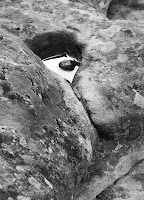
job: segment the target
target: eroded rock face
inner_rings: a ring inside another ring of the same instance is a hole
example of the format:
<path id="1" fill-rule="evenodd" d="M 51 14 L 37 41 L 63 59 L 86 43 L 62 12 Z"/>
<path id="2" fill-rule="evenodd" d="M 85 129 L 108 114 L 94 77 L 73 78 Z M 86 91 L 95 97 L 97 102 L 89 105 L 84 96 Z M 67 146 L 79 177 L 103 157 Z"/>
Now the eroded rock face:
<path id="1" fill-rule="evenodd" d="M 139 173 L 139 168 L 137 172 L 130 170 L 144 159 L 143 136 L 143 124 L 144 113 L 143 109 L 144 105 L 143 100 L 143 60 L 144 28 L 143 23 L 139 23 L 128 21 L 109 21 L 104 14 L 108 7 L 109 1 L 97 1 L 98 12 L 91 6 L 83 4 L 65 0 L 61 1 L 36 1 L 11 1 L 7 2 L 1 1 L 0 22 L 2 29 L 14 33 L 23 39 L 30 38 L 40 33 L 58 30 L 67 30 L 75 33 L 80 41 L 87 46 L 83 55 L 82 63 L 72 85 L 71 86 L 63 79 L 45 70 L 39 59 L 33 55 L 31 51 L 21 44 L 14 36 L 6 42 L 1 43 L 2 55 L 1 66 L 5 66 L 1 76 L 2 114 L 1 120 L 2 124 L 1 133 L 1 152 L 2 179 L 1 195 L 6 199 L 9 197 L 20 199 L 24 198 L 31 199 L 72 199 L 76 200 L 113 199 L 123 198 L 125 200 L 130 196 L 128 200 L 137 200 L 138 195 L 143 195 L 143 188 L 141 183 L 135 183 L 131 173 Z M 118 190 L 119 185 L 123 187 L 123 190 L 129 188 L 128 193 L 124 197 L 122 192 Z M 132 197 L 133 189 L 133 182 L 140 191 Z M 97 133 L 97 129 L 99 137 L 94 141 Z M 107 6 L 102 10 L 102 3 Z M 127 181 L 124 187 L 125 179 Z"/>
<path id="2" fill-rule="evenodd" d="M 68 83 L 61 78 L 57 77 L 45 68 L 40 59 L 32 53 L 24 43 L 13 35 L 0 30 L 1 37 L 0 46 L 0 61 L 1 65 L 0 76 L 0 148 L 0 199 L 6 200 L 10 197 L 20 199 L 71 199 L 75 189 L 87 167 L 91 163 L 92 151 L 92 146 L 91 142 L 94 135 L 94 131 L 82 105 L 77 99 Z"/>

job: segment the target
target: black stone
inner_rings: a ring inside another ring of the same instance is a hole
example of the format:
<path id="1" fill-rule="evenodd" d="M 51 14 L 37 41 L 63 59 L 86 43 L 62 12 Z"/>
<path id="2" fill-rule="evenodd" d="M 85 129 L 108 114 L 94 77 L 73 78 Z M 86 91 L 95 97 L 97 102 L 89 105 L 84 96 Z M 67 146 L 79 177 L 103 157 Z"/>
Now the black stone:
<path id="1" fill-rule="evenodd" d="M 75 66 L 80 64 L 74 60 L 63 60 L 65 61 L 61 61 L 59 64 L 59 67 L 64 70 L 69 71 L 70 71 L 74 70 Z"/>

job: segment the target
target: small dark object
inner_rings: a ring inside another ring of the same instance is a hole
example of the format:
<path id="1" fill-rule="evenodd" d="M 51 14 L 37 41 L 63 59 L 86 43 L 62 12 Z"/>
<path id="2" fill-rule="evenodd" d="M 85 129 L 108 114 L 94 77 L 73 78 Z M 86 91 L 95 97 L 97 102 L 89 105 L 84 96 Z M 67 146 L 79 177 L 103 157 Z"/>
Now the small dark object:
<path id="1" fill-rule="evenodd" d="M 74 60 L 63 60 L 65 61 L 61 61 L 59 64 L 59 67 L 64 70 L 69 71 L 75 70 L 74 69 L 76 65 L 79 66 L 80 64 L 80 63 Z"/>

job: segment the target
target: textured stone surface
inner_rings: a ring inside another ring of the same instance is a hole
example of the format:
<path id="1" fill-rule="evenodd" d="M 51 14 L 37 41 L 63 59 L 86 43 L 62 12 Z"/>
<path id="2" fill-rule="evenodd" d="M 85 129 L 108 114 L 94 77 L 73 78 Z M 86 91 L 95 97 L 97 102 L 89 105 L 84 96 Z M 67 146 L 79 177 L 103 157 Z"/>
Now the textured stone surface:
<path id="1" fill-rule="evenodd" d="M 86 175 L 84 182 L 85 183 L 81 191 L 79 190 L 78 200 L 94 199 L 94 198 L 118 179 L 128 173 L 133 165 L 143 159 L 143 122 L 144 112 L 142 108 L 135 104 L 135 97 L 138 92 L 143 97 L 143 46 L 144 38 L 142 33 L 144 28 L 141 24 L 141 28 L 135 23 L 129 22 L 117 22 L 108 26 L 104 28 L 100 27 L 95 29 L 96 35 L 91 37 L 89 41 L 88 52 L 83 61 L 83 63 L 77 75 L 73 88 L 79 99 L 83 104 L 86 109 L 89 116 L 95 127 L 98 131 L 100 137 L 104 138 L 101 144 L 96 145 L 94 164 L 90 167 L 88 175 Z M 89 185 L 86 183 L 89 177 L 92 178 Z M 112 142 L 113 136 L 115 138 L 115 142 L 109 143 L 110 138 Z"/>
<path id="2" fill-rule="evenodd" d="M 144 19 L 144 1 L 142 0 L 112 0 L 107 13 L 107 17 L 112 20 L 118 20 L 116 19 L 124 20 L 141 21 L 143 21 Z"/>
<path id="3" fill-rule="evenodd" d="M 144 38 L 142 34 L 137 40 L 137 35 L 141 33 L 136 31 L 136 25 L 133 29 L 129 23 L 125 29 L 125 25 L 119 24 L 114 24 L 106 28 L 99 28 L 97 32 L 101 38 L 94 36 L 89 40 L 88 53 L 83 62 L 83 66 L 80 68 L 77 81 L 75 83 L 74 90 L 80 100 L 84 102 L 85 106 L 87 109 L 88 113 L 99 133 L 105 137 L 109 136 L 111 137 L 113 133 L 117 137 L 121 137 L 124 135 L 128 140 L 133 139 L 138 136 L 137 128 L 139 130 L 139 135 L 142 131 L 143 123 L 143 109 L 141 109 L 135 104 L 134 99 L 136 94 L 135 90 L 142 94 L 143 89 L 143 44 Z"/>
<path id="4" fill-rule="evenodd" d="M 90 164 L 92 155 L 92 147 L 91 142 L 94 135 L 94 131 L 82 105 L 77 99 L 68 83 L 64 80 L 54 76 L 54 74 L 47 70 L 40 59 L 36 56 L 17 38 L 13 35 L 0 30 L 1 37 L 0 46 L 0 113 L 0 200 L 7 200 L 9 197 L 20 200 L 39 199 L 71 199 L 74 191 L 88 165 Z"/>
<path id="5" fill-rule="evenodd" d="M 111 21 L 106 18 L 105 14 L 110 1 L 85 1 L 83 5 L 81 1 L 45 1 L 26 1 L 22 0 L 18 1 L 1 1 L 0 22 L 1 28 L 17 35 L 22 39 L 31 38 L 35 35 L 40 33 L 58 30 L 67 30 L 75 33 L 80 41 L 86 45 L 81 65 L 72 85 L 70 85 L 63 79 L 46 70 L 39 59 L 32 54 L 20 41 L 10 34 L 7 41 L 3 40 L 3 31 L 1 35 L 1 66 L 3 66 L 1 74 L 1 115 L 1 160 L 2 176 L 0 188 L 2 199 L 12 198 L 18 200 L 40 199 L 89 200 L 99 199 L 132 200 L 143 199 L 143 191 L 142 180 L 134 178 L 135 173 L 139 177 L 143 175 L 142 164 L 138 165 L 144 159 L 143 136 L 144 115 L 143 104 L 136 99 L 139 95 L 143 99 L 144 74 L 143 70 L 144 54 L 144 26 L 142 22 L 136 22 L 120 20 L 116 21 Z M 98 130 L 98 139 L 96 134 Z"/>
<path id="6" fill-rule="evenodd" d="M 122 199 L 129 200 L 142 200 L 144 197 L 144 188 L 143 184 L 144 180 L 143 181 L 144 167 L 144 163 L 143 161 L 139 163 L 135 165 L 134 165 L 129 174 L 127 175 L 123 178 L 117 181 L 116 183 L 113 187 L 109 187 L 106 191 L 102 192 L 96 199 L 97 200 L 124 200 Z"/>

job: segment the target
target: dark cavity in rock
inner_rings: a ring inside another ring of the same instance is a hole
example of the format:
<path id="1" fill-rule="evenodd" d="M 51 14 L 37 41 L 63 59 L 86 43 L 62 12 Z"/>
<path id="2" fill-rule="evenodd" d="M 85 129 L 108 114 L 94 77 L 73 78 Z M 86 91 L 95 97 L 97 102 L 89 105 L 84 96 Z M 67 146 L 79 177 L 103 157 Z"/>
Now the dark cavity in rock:
<path id="1" fill-rule="evenodd" d="M 66 53 L 70 56 L 77 59 L 79 61 L 83 60 L 82 59 L 82 55 L 85 45 L 79 42 L 78 41 L 75 34 L 70 32 L 62 31 L 58 31 L 54 32 L 49 32 L 37 35 L 34 38 L 30 39 L 26 39 L 25 42 L 30 49 L 37 55 L 42 59 L 57 55 L 62 55 L 60 54 Z"/>

